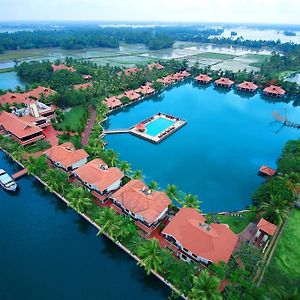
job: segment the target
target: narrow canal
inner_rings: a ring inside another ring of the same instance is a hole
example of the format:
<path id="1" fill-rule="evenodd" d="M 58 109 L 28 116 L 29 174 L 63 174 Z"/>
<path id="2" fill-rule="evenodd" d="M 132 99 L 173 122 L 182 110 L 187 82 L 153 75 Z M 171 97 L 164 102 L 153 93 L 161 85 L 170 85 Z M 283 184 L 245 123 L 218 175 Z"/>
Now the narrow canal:
<path id="1" fill-rule="evenodd" d="M 9 194 L 0 188 L 0 295 L 1 300 L 33 300 L 104 299 L 166 299 L 171 292 L 162 283 L 152 276 L 147 276 L 141 268 L 136 266 L 136 262 L 105 237 L 96 237 L 97 230 L 84 220 L 53 195 L 44 190 L 43 186 L 30 176 L 26 176 L 18 181 L 19 191 L 15 194 Z M 0 151 L 0 168 L 5 169 L 11 174 L 19 170 L 18 166 L 9 159 L 4 153 Z"/>

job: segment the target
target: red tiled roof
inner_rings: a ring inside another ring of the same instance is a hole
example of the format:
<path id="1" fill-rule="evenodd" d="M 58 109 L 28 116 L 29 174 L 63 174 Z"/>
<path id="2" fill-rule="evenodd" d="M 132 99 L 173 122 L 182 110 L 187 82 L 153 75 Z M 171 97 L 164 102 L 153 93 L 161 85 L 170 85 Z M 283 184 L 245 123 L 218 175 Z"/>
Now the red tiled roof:
<path id="1" fill-rule="evenodd" d="M 0 125 L 7 131 L 11 133 L 20 139 L 25 137 L 31 135 L 38 133 L 42 133 L 42 129 L 14 115 L 13 114 L 2 111 L 2 113 L 0 110 Z"/>
<path id="2" fill-rule="evenodd" d="M 173 236 L 182 246 L 196 255 L 216 263 L 221 261 L 228 262 L 234 250 L 238 240 L 238 236 L 232 232 L 226 224 L 217 224 L 213 223 L 209 225 L 205 223 L 205 219 L 196 209 L 190 208 L 181 208 L 180 210 L 161 233 Z"/>
<path id="3" fill-rule="evenodd" d="M 168 76 L 158 79 L 157 81 L 164 84 L 170 84 L 174 82 L 173 76 L 172 75 L 168 75 Z"/>
<path id="4" fill-rule="evenodd" d="M 95 186 L 102 192 L 109 188 L 113 184 L 124 177 L 124 175 L 118 168 L 114 167 L 108 168 L 107 164 L 100 159 L 95 159 L 91 161 L 75 170 L 74 173 L 79 176 L 81 180 L 86 182 Z"/>
<path id="5" fill-rule="evenodd" d="M 136 91 L 132 90 L 130 90 L 125 92 L 124 91 L 124 96 L 128 98 L 132 101 L 136 100 L 140 98 L 140 93 L 139 95 Z"/>
<path id="6" fill-rule="evenodd" d="M 123 71 L 118 72 L 119 77 L 120 76 L 124 73 L 126 76 L 130 76 L 129 75 L 137 73 L 139 70 L 138 68 L 134 67 L 126 69 Z"/>
<path id="7" fill-rule="evenodd" d="M 275 232 L 277 228 L 277 226 L 269 222 L 263 218 L 262 217 L 257 225 L 258 229 L 259 229 L 264 232 L 271 236 L 274 235 Z"/>
<path id="8" fill-rule="evenodd" d="M 136 92 L 140 93 L 144 95 L 151 94 L 155 92 L 155 89 L 148 85 L 144 85 L 146 86 L 141 86 L 140 88 L 136 90 Z"/>
<path id="9" fill-rule="evenodd" d="M 53 63 L 52 68 L 54 72 L 62 70 L 67 70 L 71 72 L 76 72 L 76 69 L 75 68 L 71 66 L 72 67 L 67 67 L 69 66 L 62 64 L 58 65 L 54 65 Z"/>
<path id="10" fill-rule="evenodd" d="M 250 90 L 252 91 L 257 89 L 258 87 L 255 83 L 251 82 L 243 81 L 245 82 L 243 82 L 237 85 L 239 86 L 236 86 L 240 89 Z"/>
<path id="11" fill-rule="evenodd" d="M 0 104 L 5 105 L 3 104 L 8 103 L 12 105 L 15 103 L 22 104 L 28 104 L 35 103 L 35 100 L 31 99 L 34 98 L 38 101 L 40 99 L 42 94 L 46 97 L 47 97 L 56 93 L 55 91 L 49 88 L 41 86 L 38 86 L 38 87 L 30 91 L 29 91 L 22 93 L 11 93 L 9 92 L 1 96 L 0 97 Z"/>
<path id="12" fill-rule="evenodd" d="M 285 90 L 278 86 L 273 85 L 269 85 L 271 86 L 265 88 L 263 91 L 264 92 L 270 94 L 283 95 L 285 94 Z"/>
<path id="13" fill-rule="evenodd" d="M 93 86 L 93 83 L 91 82 L 87 83 L 81 84 L 77 84 L 73 86 L 75 90 L 86 89 Z"/>
<path id="14" fill-rule="evenodd" d="M 205 74 L 200 74 L 199 76 L 195 77 L 195 80 L 205 82 L 209 82 L 213 79 L 211 77 Z"/>
<path id="15" fill-rule="evenodd" d="M 215 84 L 219 85 L 223 85 L 230 86 L 234 84 L 234 81 L 233 81 L 226 77 L 223 77 L 219 78 L 219 79 L 215 81 Z"/>
<path id="16" fill-rule="evenodd" d="M 111 109 L 115 109 L 113 108 L 119 107 L 123 104 L 122 103 L 118 97 L 116 96 L 112 96 L 114 97 L 106 98 L 103 102 Z"/>
<path id="17" fill-rule="evenodd" d="M 163 212 L 171 203 L 171 201 L 165 193 L 160 191 L 153 191 L 149 194 L 147 194 L 141 190 L 145 187 L 148 191 L 148 187 L 140 180 L 131 180 L 112 195 L 112 198 L 121 203 L 124 208 L 135 214 L 142 216 L 149 224 L 153 224 L 159 217 Z"/>
<path id="18" fill-rule="evenodd" d="M 135 128 L 142 131 L 145 130 L 145 124 L 141 123 L 140 123 L 136 125 Z"/>
<path id="19" fill-rule="evenodd" d="M 151 64 L 148 64 L 147 66 L 150 71 L 151 71 L 156 67 L 157 70 L 161 70 L 165 68 L 165 67 L 160 64 L 160 63 L 155 63 Z"/>
<path id="20" fill-rule="evenodd" d="M 273 176 L 276 172 L 275 170 L 267 166 L 261 166 L 259 170 L 260 170 L 260 172 L 265 174 L 269 176 Z"/>
<path id="21" fill-rule="evenodd" d="M 76 150 L 73 144 L 69 142 L 67 142 L 60 145 L 52 147 L 44 152 L 46 155 L 51 161 L 59 163 L 65 167 L 63 168 L 67 168 L 80 161 L 88 157 L 88 155 L 85 150 L 81 149 Z"/>

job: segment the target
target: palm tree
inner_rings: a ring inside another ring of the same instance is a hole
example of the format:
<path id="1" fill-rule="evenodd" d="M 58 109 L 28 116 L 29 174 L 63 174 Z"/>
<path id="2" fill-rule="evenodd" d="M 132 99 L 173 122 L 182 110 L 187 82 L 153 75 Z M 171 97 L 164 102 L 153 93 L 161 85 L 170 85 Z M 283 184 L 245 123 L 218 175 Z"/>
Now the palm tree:
<path id="1" fill-rule="evenodd" d="M 299 299 L 299 296 L 298 289 L 296 286 L 294 289 L 290 290 L 284 289 L 282 286 L 281 288 L 272 290 L 272 294 L 274 298 L 275 300 L 275 298 L 279 300 L 295 300 Z"/>
<path id="2" fill-rule="evenodd" d="M 25 154 L 26 153 L 23 149 L 19 148 L 20 149 L 17 149 L 13 152 L 12 153 L 13 158 L 18 161 L 21 161 Z"/>
<path id="3" fill-rule="evenodd" d="M 157 190 L 158 188 L 158 183 L 156 181 L 152 180 L 149 184 L 148 187 L 149 185 L 149 189 L 153 190 Z"/>
<path id="4" fill-rule="evenodd" d="M 194 208 L 200 211 L 200 207 L 201 201 L 197 199 L 199 198 L 197 196 L 190 194 L 186 194 L 188 195 L 184 195 L 182 203 L 183 205 L 183 207 L 187 207 Z"/>
<path id="5" fill-rule="evenodd" d="M 190 293 L 189 298 L 189 299 L 194 300 L 220 300 L 223 298 L 222 297 L 218 289 L 219 289 L 220 281 L 217 277 L 213 276 L 211 276 L 207 270 L 202 270 L 199 276 L 194 276 L 193 279 L 193 286 Z"/>
<path id="6" fill-rule="evenodd" d="M 168 196 L 168 197 L 173 199 L 177 201 L 178 202 L 180 202 L 179 197 L 179 191 L 177 186 L 172 184 L 168 184 L 167 186 L 166 193 Z"/>
<path id="7" fill-rule="evenodd" d="M 288 203 L 280 197 L 278 196 L 271 195 L 270 198 L 270 202 L 263 202 L 261 206 L 260 205 L 260 210 L 264 213 L 261 215 L 269 221 L 275 224 L 279 224 L 283 222 L 284 219 L 288 216 L 287 207 Z"/>
<path id="8" fill-rule="evenodd" d="M 61 171 L 54 169 L 50 169 L 47 173 L 45 177 L 45 180 L 47 184 L 47 187 L 46 187 L 51 193 L 55 191 L 58 192 L 62 192 L 64 195 L 65 189 L 67 186 L 67 180 L 68 178 L 67 174 Z"/>
<path id="9" fill-rule="evenodd" d="M 141 170 L 135 170 L 132 175 L 133 180 L 134 179 L 138 179 L 142 180 L 144 176 Z"/>
<path id="10" fill-rule="evenodd" d="M 84 212 L 86 209 L 92 205 L 91 201 L 85 190 L 81 187 L 77 188 L 73 188 L 67 195 L 67 198 L 69 202 L 68 206 L 69 206 L 80 212 Z"/>
<path id="11" fill-rule="evenodd" d="M 125 174 L 127 174 L 127 175 L 131 173 L 131 167 L 130 163 L 127 162 L 127 161 L 123 161 L 119 164 L 121 165 L 119 166 L 121 171 Z"/>
<path id="12" fill-rule="evenodd" d="M 116 236 L 117 239 L 121 241 L 126 239 L 129 237 L 130 237 L 135 234 L 137 230 L 136 227 L 130 218 L 131 217 L 124 217 L 126 218 L 119 217 L 118 224 L 118 230 Z"/>
<path id="13" fill-rule="evenodd" d="M 111 166 L 114 167 L 119 163 L 119 158 L 117 157 L 119 157 L 118 153 L 112 150 L 113 149 L 108 149 L 106 152 L 107 155 Z"/>
<path id="14" fill-rule="evenodd" d="M 118 228 L 118 226 L 116 218 L 117 217 L 116 213 L 113 209 L 109 207 L 105 207 L 99 214 L 99 215 L 95 220 L 101 227 L 101 228 L 97 234 L 97 236 L 105 232 L 111 237 L 114 238 L 116 231 Z"/>
<path id="15" fill-rule="evenodd" d="M 30 174 L 38 175 L 43 174 L 41 175 L 45 174 L 48 169 L 49 168 L 47 164 L 45 155 L 43 155 L 37 158 L 33 158 L 32 156 L 29 157 L 28 162 L 29 162 L 27 166 L 28 172 Z"/>
<path id="16" fill-rule="evenodd" d="M 159 272 L 161 269 L 161 261 L 160 257 L 161 251 L 158 240 L 154 238 L 149 241 L 143 243 L 137 250 L 138 256 L 142 259 L 137 264 L 145 268 L 147 275 L 150 275 L 152 268 L 155 272 Z"/>

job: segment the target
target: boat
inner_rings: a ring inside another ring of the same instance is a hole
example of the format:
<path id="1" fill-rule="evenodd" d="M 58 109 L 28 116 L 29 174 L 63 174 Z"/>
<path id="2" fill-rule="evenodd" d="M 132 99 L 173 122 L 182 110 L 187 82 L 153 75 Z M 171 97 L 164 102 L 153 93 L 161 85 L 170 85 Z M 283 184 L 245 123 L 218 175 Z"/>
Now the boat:
<path id="1" fill-rule="evenodd" d="M 13 178 L 8 174 L 7 173 L 7 172 L 2 169 L 0 169 L 0 184 L 2 188 L 8 191 L 16 191 L 17 187 L 17 185 Z"/>

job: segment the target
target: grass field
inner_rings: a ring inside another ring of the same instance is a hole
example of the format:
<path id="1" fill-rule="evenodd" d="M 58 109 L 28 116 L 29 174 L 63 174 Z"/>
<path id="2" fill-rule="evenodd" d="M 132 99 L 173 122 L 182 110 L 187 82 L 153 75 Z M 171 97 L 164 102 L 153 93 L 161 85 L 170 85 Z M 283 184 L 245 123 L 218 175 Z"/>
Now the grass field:
<path id="1" fill-rule="evenodd" d="M 48 54 L 51 49 L 52 48 L 47 48 L 49 49 L 27 49 L 13 50 L 7 51 L 1 54 L 0 55 L 0 62 L 1 62 L 18 59 L 30 58 L 34 58 L 43 56 Z"/>
<path id="2" fill-rule="evenodd" d="M 262 63 L 270 57 L 270 55 L 260 54 L 247 54 L 243 56 L 243 58 L 251 60 L 253 60 L 253 62 L 250 62 L 249 65 L 255 67 L 260 68 Z"/>
<path id="3" fill-rule="evenodd" d="M 276 249 L 269 265 L 265 273 L 262 283 L 262 287 L 263 287 L 271 297 L 273 289 L 283 288 L 288 291 L 292 291 L 295 287 L 300 287 L 300 211 L 295 209 L 294 209 L 289 217 L 288 222 L 281 236 Z M 298 295 L 300 300 L 300 289 L 298 288 Z"/>
<path id="4" fill-rule="evenodd" d="M 256 217 L 256 213 L 254 212 L 245 212 L 247 213 L 243 213 L 239 214 L 242 216 L 221 215 L 216 215 L 216 218 L 222 223 L 228 224 L 232 231 L 238 234 L 239 233 L 244 229 L 245 229 L 250 222 L 254 221 Z"/>
<path id="5" fill-rule="evenodd" d="M 72 130 L 76 130 L 79 124 L 80 124 L 80 120 L 84 114 L 84 109 L 82 105 L 77 105 L 79 106 L 72 107 L 69 111 L 64 114 L 64 118 L 63 122 L 59 123 L 58 126 L 58 130 L 62 130 L 62 131 L 66 130 L 66 127 L 70 126 L 71 131 Z"/>
<path id="6" fill-rule="evenodd" d="M 208 52 L 204 52 L 206 53 L 201 53 L 196 55 L 197 57 L 209 59 L 226 60 L 236 58 L 234 57 L 238 57 L 235 55 L 222 53 Z"/>

